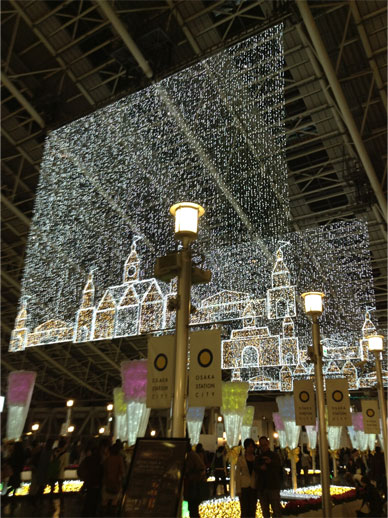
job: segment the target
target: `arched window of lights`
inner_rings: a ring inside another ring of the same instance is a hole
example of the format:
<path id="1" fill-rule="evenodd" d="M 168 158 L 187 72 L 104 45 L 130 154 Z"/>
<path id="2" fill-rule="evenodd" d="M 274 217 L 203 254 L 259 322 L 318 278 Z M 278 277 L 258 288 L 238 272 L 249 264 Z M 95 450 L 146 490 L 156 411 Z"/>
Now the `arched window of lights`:
<path id="1" fill-rule="evenodd" d="M 285 362 L 283 362 L 287 365 L 291 365 L 294 364 L 294 355 L 291 353 L 287 353 L 284 358 Z"/>
<path id="2" fill-rule="evenodd" d="M 248 346 L 243 349 L 242 356 L 242 366 L 245 367 L 257 367 L 258 365 L 258 352 L 256 348 L 252 346 Z"/>
<path id="3" fill-rule="evenodd" d="M 286 300 L 282 298 L 276 301 L 276 317 L 278 318 L 282 318 L 288 315 L 288 304 Z"/>

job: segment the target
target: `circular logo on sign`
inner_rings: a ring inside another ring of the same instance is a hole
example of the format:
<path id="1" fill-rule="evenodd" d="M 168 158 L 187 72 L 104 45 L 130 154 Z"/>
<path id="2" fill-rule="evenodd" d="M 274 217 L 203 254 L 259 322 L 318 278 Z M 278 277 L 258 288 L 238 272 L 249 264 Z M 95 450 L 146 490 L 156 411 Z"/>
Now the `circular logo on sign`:
<path id="1" fill-rule="evenodd" d="M 308 402 L 310 398 L 310 396 L 308 392 L 306 391 L 301 391 L 299 395 L 299 399 L 304 403 Z"/>
<path id="2" fill-rule="evenodd" d="M 166 355 L 162 353 L 157 355 L 154 361 L 154 366 L 158 371 L 162 371 L 166 368 L 168 363 L 168 359 Z"/>
<path id="3" fill-rule="evenodd" d="M 367 416 L 371 418 L 374 417 L 375 413 L 375 411 L 373 409 L 369 408 L 366 412 Z"/>
<path id="4" fill-rule="evenodd" d="M 212 352 L 208 349 L 202 349 L 198 354 L 198 361 L 199 365 L 203 367 L 207 367 L 211 364 L 213 360 L 213 356 Z"/>
<path id="5" fill-rule="evenodd" d="M 333 400 L 336 402 L 341 402 L 343 399 L 343 393 L 339 390 L 335 390 L 332 395 Z"/>

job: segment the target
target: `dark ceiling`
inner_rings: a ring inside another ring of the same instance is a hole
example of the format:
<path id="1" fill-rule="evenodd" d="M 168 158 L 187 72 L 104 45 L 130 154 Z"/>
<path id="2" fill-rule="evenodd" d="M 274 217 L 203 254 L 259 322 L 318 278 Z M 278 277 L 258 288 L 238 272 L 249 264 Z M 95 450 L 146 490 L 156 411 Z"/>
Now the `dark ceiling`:
<path id="1" fill-rule="evenodd" d="M 2 84 L 2 390 L 4 394 L 7 371 L 30 368 L 39 372 L 33 402 L 37 405 L 58 403 L 71 396 L 87 403 L 105 402 L 111 398 L 112 388 L 120 384 L 119 364 L 122 359 L 143 357 L 145 350 L 144 338 L 82 344 L 52 345 L 32 348 L 22 353 L 8 353 L 8 344 L 17 309 L 26 243 L 32 214 L 44 139 L 51 130 L 124 96 L 279 22 L 284 22 L 287 157 L 292 223 L 294 230 L 362 217 L 368 223 L 377 309 L 372 316 L 380 329 L 386 329 L 387 290 L 386 203 L 387 150 L 386 145 L 386 19 L 386 1 L 364 1 L 208 0 L 108 1 L 98 0 L 2 0 Z"/>

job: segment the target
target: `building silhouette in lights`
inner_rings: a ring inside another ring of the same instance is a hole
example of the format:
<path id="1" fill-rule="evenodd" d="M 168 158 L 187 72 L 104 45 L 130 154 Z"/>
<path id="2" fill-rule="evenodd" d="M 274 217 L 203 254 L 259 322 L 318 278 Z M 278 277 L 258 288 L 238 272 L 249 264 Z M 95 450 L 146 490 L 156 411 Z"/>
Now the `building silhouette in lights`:
<path id="1" fill-rule="evenodd" d="M 191 323 L 196 325 L 229 321 L 232 327 L 230 337 L 221 343 L 222 369 L 231 370 L 232 380 L 249 381 L 251 390 L 269 390 L 292 391 L 294 379 L 306 379 L 312 376 L 313 368 L 305 349 L 301 348 L 295 331 L 296 303 L 296 286 L 291 284 L 290 273 L 284 261 L 283 252 L 279 246 L 271 275 L 271 286 L 262 299 L 254 299 L 247 293 L 225 290 L 203 299 L 191 317 Z M 28 327 L 28 297 L 23 298 L 11 336 L 10 351 L 19 351 L 34 346 L 52 343 L 69 342 L 79 343 L 145 334 L 150 332 L 173 328 L 175 324 L 175 311 L 169 311 L 170 300 L 176 297 L 176 278 L 169 285 L 154 278 L 139 279 L 140 263 L 135 240 L 132 244 L 130 253 L 124 265 L 122 284 L 106 288 L 101 298 L 97 301 L 93 270 L 88 274 L 74 323 L 70 324 L 58 319 L 50 320 L 39 325 L 30 331 Z M 360 343 L 351 345 L 345 342 L 328 338 L 322 340 L 324 355 L 324 372 L 327 377 L 347 376 L 350 389 L 372 386 L 376 379 L 375 371 L 360 376 L 355 365 L 370 361 L 366 337 L 376 331 L 367 310 Z M 270 329 L 278 329 L 277 334 Z M 388 373 L 383 372 L 385 379 Z"/>

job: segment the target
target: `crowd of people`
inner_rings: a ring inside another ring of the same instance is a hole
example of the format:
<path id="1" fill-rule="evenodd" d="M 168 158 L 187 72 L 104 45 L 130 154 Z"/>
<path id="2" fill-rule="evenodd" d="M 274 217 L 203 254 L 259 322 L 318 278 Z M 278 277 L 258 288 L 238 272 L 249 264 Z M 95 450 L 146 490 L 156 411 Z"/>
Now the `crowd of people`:
<path id="1" fill-rule="evenodd" d="M 240 500 L 241 518 L 251 518 L 255 516 L 258 501 L 260 504 L 263 518 L 270 518 L 270 506 L 274 517 L 282 516 L 282 508 L 280 504 L 280 490 L 290 488 L 291 480 L 289 474 L 290 462 L 285 451 L 278 448 L 271 450 L 268 438 L 263 436 L 259 440 L 258 446 L 251 438 L 244 440 L 244 447 L 236 463 L 236 494 Z M 380 447 L 376 447 L 375 452 L 365 455 L 354 449 L 344 448 L 339 451 L 337 484 L 355 487 L 363 503 L 357 516 L 383 517 L 383 506 L 387 498 L 387 494 L 384 456 Z M 202 501 L 220 494 L 229 495 L 228 484 L 229 461 L 226 448 L 220 445 L 214 454 L 205 451 L 200 443 L 194 451 L 190 449 L 186 470 L 185 485 L 185 497 L 189 504 L 190 518 L 199 517 L 199 506 Z M 297 465 L 298 487 L 319 483 L 319 475 L 309 474 L 312 466 L 311 456 L 306 446 L 300 445 Z M 212 487 L 205 483 L 210 474 L 213 478 Z M 319 470 L 319 451 L 316 457 L 317 466 Z M 331 457 L 331 472 L 333 477 L 334 473 Z"/>
<path id="2" fill-rule="evenodd" d="M 12 441 L 2 445 L 2 469 L 1 478 L 4 488 L 2 498 L 2 509 L 9 505 L 9 514 L 14 514 L 16 503 L 15 493 L 21 483 L 21 474 L 24 467 L 28 466 L 31 472 L 31 483 L 29 491 L 29 501 L 33 509 L 41 509 L 46 500 L 49 511 L 54 509 L 54 496 L 55 486 L 58 485 L 58 495 L 61 506 L 64 498 L 63 487 L 65 469 L 70 465 L 76 466 L 78 478 L 84 482 L 82 490 L 82 507 L 79 515 L 84 517 L 109 516 L 116 516 L 121 499 L 124 482 L 133 449 L 124 449 L 122 443 L 118 439 L 113 445 L 110 437 L 88 440 L 83 443 L 75 441 L 71 443 L 68 438 L 63 437 L 56 441 L 50 438 L 42 444 L 36 441 L 26 445 L 19 441 Z M 47 486 L 51 487 L 48 496 L 44 498 L 44 491 Z"/>
<path id="3" fill-rule="evenodd" d="M 16 507 L 15 492 L 21 483 L 21 473 L 26 465 L 31 471 L 31 483 L 29 493 L 29 500 L 32 507 L 39 510 L 45 501 L 49 511 L 54 503 L 54 487 L 58 486 L 58 499 L 63 504 L 64 469 L 70 465 L 77 469 L 78 478 L 84 482 L 79 515 L 83 517 L 116 516 L 121 502 L 126 475 L 132 458 L 133 448 L 127 448 L 118 439 L 113 445 L 110 436 L 70 442 L 69 438 L 62 437 L 57 440 L 49 439 L 43 443 L 36 441 L 26 444 L 19 441 L 13 441 L 2 444 L 1 458 L 2 462 L 1 479 L 3 485 L 2 508 L 9 505 L 11 515 Z M 290 464 L 285 452 L 279 448 L 272 451 L 267 437 L 262 436 L 257 444 L 251 439 L 246 439 L 237 461 L 235 475 L 236 493 L 239 498 L 242 518 L 254 518 L 258 500 L 265 518 L 269 518 L 271 506 L 274 518 L 281 516 L 280 489 L 289 487 L 290 479 L 286 472 Z M 230 459 L 225 446 L 219 446 L 215 452 L 206 452 L 200 443 L 194 449 L 188 446 L 184 482 L 184 498 L 188 501 L 190 518 L 199 517 L 199 506 L 202 501 L 229 493 L 229 479 Z M 382 507 L 387 497 L 384 455 L 378 446 L 373 454 L 361 455 L 359 451 L 346 448 L 339 450 L 339 483 L 359 488 L 363 503 L 358 516 L 381 516 Z M 313 482 L 308 473 L 311 466 L 311 456 L 305 446 L 300 448 L 299 459 L 297 464 L 298 486 L 307 486 Z M 51 488 L 48 496 L 43 497 L 46 486 Z M 319 468 L 319 455 L 317 454 L 317 468 Z"/>

